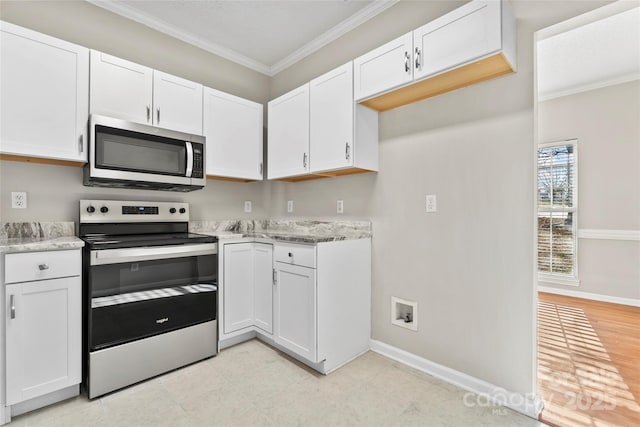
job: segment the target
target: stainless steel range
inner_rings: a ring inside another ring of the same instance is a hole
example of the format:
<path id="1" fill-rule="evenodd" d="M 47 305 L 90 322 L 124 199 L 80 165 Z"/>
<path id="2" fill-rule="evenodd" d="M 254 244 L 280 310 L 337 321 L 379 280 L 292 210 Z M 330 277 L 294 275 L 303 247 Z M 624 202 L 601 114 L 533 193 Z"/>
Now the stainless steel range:
<path id="1" fill-rule="evenodd" d="M 184 203 L 81 200 L 79 235 L 86 243 L 83 255 L 84 353 L 83 378 L 90 399 L 196 361 L 213 356 L 217 353 L 217 237 L 188 233 L 189 205 Z"/>

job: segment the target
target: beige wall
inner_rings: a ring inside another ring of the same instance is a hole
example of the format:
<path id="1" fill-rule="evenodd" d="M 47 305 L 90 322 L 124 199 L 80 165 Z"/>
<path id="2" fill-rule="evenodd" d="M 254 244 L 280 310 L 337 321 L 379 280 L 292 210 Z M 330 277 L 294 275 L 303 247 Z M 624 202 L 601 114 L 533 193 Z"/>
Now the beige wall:
<path id="1" fill-rule="evenodd" d="M 297 183 L 271 183 L 273 211 L 274 215 L 285 215 L 286 200 L 294 200 L 297 215 L 335 216 L 336 199 L 344 199 L 346 216 L 372 217 L 374 231 L 373 246 L 372 338 L 513 391 L 528 393 L 534 390 L 533 191 L 533 29 L 521 22 L 518 37 L 518 73 L 380 114 L 380 173 Z M 363 34 L 389 33 L 391 37 L 416 27 L 415 15 L 425 16 L 425 3 L 401 3 L 388 11 L 394 18 L 383 30 L 377 21 L 369 22 L 318 53 L 273 78 L 272 97 L 281 94 L 334 67 L 349 56 L 371 48 L 362 44 Z M 414 332 L 391 325 L 390 296 L 416 301 L 419 307 L 419 331 Z M 424 212 L 425 194 L 437 194 L 439 212 L 428 214 Z"/>
<path id="2" fill-rule="evenodd" d="M 373 251 L 372 334 L 375 339 L 513 391 L 525 393 L 534 391 L 534 362 L 533 169 L 535 148 L 533 138 L 533 31 L 599 5 L 595 2 L 558 2 L 556 10 L 545 2 L 513 1 L 518 21 L 518 73 L 380 114 L 380 173 L 291 184 L 276 182 L 245 184 L 210 182 L 204 191 L 186 194 L 128 190 L 127 198 L 183 200 L 194 204 L 194 219 L 242 217 L 242 200 L 253 199 L 256 216 L 284 216 L 286 200 L 295 200 L 295 216 L 335 217 L 335 200 L 345 200 L 345 217 L 372 218 L 374 226 Z M 293 88 L 381 44 L 457 7 L 461 2 L 401 2 L 270 80 L 263 76 L 82 2 L 1 2 L 2 19 L 92 47 L 244 97 L 263 102 Z M 84 197 L 121 197 L 119 191 L 82 187 L 81 169 L 2 162 L 2 220 L 75 220 L 77 200 Z M 390 325 L 390 296 L 418 301 L 420 322 L 418 333 Z M 20 212 L 7 207 L 10 191 L 28 191 L 30 208 Z M 438 194 L 438 212 L 426 214 L 423 210 L 425 194 Z"/>
<path id="3" fill-rule="evenodd" d="M 540 142 L 547 142 L 578 138 L 578 228 L 604 230 L 640 230 L 640 80 L 558 98 L 539 103 L 538 128 Z M 541 283 L 545 286 L 617 297 L 640 299 L 640 241 L 578 239 L 578 276 L 580 283 L 579 288 Z"/>

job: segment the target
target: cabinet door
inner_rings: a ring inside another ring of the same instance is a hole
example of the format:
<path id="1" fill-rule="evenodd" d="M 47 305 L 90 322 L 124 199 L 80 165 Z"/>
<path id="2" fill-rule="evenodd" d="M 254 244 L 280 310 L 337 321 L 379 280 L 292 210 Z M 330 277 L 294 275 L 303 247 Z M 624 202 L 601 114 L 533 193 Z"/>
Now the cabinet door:
<path id="1" fill-rule="evenodd" d="M 81 377 L 81 277 L 72 277 L 7 285 L 6 290 L 7 315 L 6 322 L 6 375 L 7 405 L 11 405 L 80 383 Z"/>
<path id="2" fill-rule="evenodd" d="M 354 99 L 358 101 L 389 90 L 409 82 L 413 80 L 413 69 L 412 65 L 413 55 L 413 33 L 408 33 L 355 59 L 354 64 Z"/>
<path id="3" fill-rule="evenodd" d="M 154 102 L 153 122 L 157 126 L 183 132 L 202 135 L 203 123 L 203 85 L 155 70 L 153 74 Z"/>
<path id="4" fill-rule="evenodd" d="M 318 172 L 342 168 L 353 165 L 353 133 L 354 117 L 353 84 L 353 66 L 350 62 L 310 82 L 310 151 L 312 155 L 310 160 L 311 172 Z"/>
<path id="5" fill-rule="evenodd" d="M 254 283 L 254 323 L 257 327 L 270 334 L 273 333 L 273 245 L 257 243 L 254 246 L 254 270 L 255 274 Z"/>
<path id="6" fill-rule="evenodd" d="M 206 175 L 255 180 L 261 180 L 263 176 L 263 105 L 209 88 L 204 88 L 204 125 L 203 132 L 206 139 Z"/>
<path id="7" fill-rule="evenodd" d="M 90 113 L 99 114 L 145 124 L 152 124 L 153 69 L 94 50 L 91 50 L 90 104 Z"/>
<path id="8" fill-rule="evenodd" d="M 308 83 L 268 103 L 268 179 L 274 179 L 303 175 L 309 173 L 309 85 Z"/>
<path id="9" fill-rule="evenodd" d="M 419 79 L 450 69 L 489 54 L 501 48 L 501 40 L 500 1 L 474 0 L 414 31 L 414 44 L 416 56 L 414 78 Z"/>
<path id="10" fill-rule="evenodd" d="M 223 284 L 224 304 L 224 333 L 230 333 L 244 328 L 253 326 L 254 277 L 253 260 L 253 243 L 240 243 L 236 244 L 224 244 L 224 280 Z"/>
<path id="11" fill-rule="evenodd" d="M 316 270 L 304 267 L 276 262 L 275 308 L 276 312 L 275 342 L 312 362 L 317 362 L 316 351 L 317 318 L 316 311 Z"/>
<path id="12" fill-rule="evenodd" d="M 11 154 L 86 162 L 89 74 L 89 49 L 7 23 L 1 22 L 0 27 L 0 123 L 0 144 L 2 152 Z"/>

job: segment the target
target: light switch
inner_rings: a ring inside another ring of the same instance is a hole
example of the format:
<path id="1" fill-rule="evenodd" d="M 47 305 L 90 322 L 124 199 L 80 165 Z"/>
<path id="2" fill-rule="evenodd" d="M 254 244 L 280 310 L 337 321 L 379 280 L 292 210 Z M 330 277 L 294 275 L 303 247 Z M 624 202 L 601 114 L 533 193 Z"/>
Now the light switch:
<path id="1" fill-rule="evenodd" d="M 293 200 L 289 200 L 288 202 L 287 200 L 287 211 L 288 213 L 292 213 L 294 209 L 294 204 Z"/>
<path id="2" fill-rule="evenodd" d="M 337 203 L 337 212 L 338 214 L 342 214 L 344 211 L 344 204 L 343 200 L 338 200 Z"/>
<path id="3" fill-rule="evenodd" d="M 252 202 L 250 201 L 245 201 L 244 204 L 244 212 L 247 213 L 251 213 L 252 211 Z"/>

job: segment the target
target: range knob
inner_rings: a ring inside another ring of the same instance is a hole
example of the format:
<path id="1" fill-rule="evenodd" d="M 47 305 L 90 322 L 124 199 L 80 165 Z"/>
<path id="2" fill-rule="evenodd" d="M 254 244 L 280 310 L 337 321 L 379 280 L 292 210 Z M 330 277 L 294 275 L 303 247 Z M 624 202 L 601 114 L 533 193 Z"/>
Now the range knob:
<path id="1" fill-rule="evenodd" d="M 94 206 L 90 205 L 86 208 L 86 211 L 89 213 L 94 213 L 96 209 L 95 208 Z"/>
<path id="2" fill-rule="evenodd" d="M 104 206 L 100 208 L 100 212 L 103 213 L 107 213 L 109 211 L 108 207 Z"/>
<path id="3" fill-rule="evenodd" d="M 169 209 L 169 212 L 172 214 L 176 213 L 176 208 L 173 208 L 173 207 Z"/>
<path id="4" fill-rule="evenodd" d="M 182 215 L 183 214 L 186 212 L 186 209 L 184 208 L 180 208 L 179 211 Z"/>

